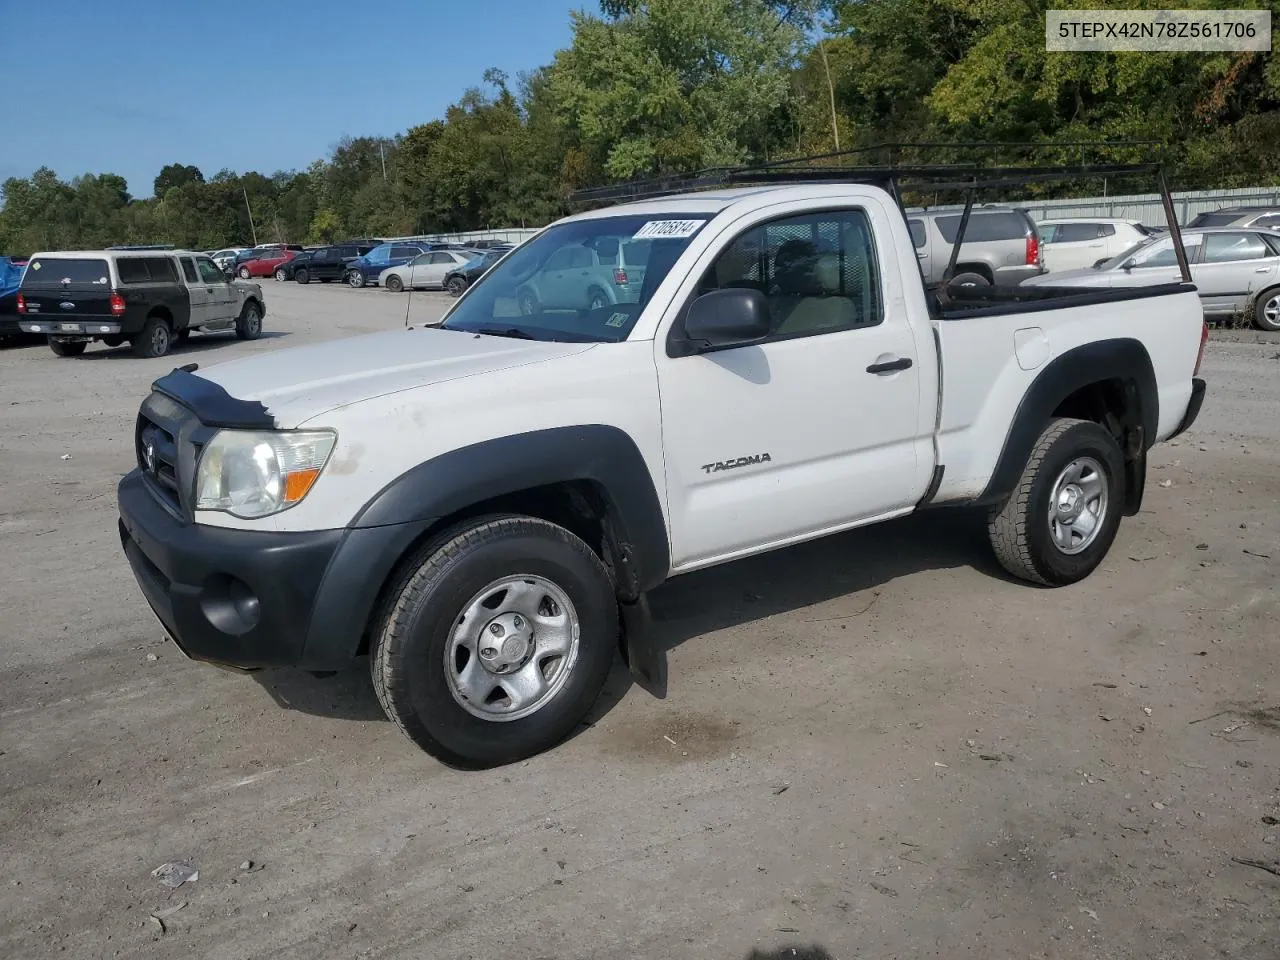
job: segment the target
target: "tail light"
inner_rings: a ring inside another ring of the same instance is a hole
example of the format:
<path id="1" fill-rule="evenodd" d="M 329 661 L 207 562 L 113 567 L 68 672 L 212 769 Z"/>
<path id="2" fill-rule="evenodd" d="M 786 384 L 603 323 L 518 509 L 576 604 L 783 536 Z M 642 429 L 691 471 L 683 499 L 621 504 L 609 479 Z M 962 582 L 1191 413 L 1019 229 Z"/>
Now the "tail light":
<path id="1" fill-rule="evenodd" d="M 1041 255 L 1039 237 L 1034 233 L 1027 236 L 1026 241 L 1026 256 L 1025 261 L 1027 265 L 1037 266 L 1041 265 Z"/>
<path id="2" fill-rule="evenodd" d="M 613 274 L 615 283 L 619 285 L 625 285 L 629 282 L 627 273 L 624 269 L 619 268 L 615 269 Z"/>
<path id="3" fill-rule="evenodd" d="M 113 316 L 122 316 L 125 312 L 126 306 L 124 298 L 117 292 L 113 291 L 110 296 L 110 309 Z"/>
<path id="4" fill-rule="evenodd" d="M 16 303 L 16 309 L 18 314 L 25 314 L 27 310 L 25 299 L 22 293 L 18 293 Z"/>
<path id="5" fill-rule="evenodd" d="M 1193 372 L 1193 376 L 1198 375 L 1201 365 L 1206 347 L 1209 337 L 1209 329 L 1207 321 L 1202 321 L 1202 331 L 1199 349 L 1195 365 Z"/>

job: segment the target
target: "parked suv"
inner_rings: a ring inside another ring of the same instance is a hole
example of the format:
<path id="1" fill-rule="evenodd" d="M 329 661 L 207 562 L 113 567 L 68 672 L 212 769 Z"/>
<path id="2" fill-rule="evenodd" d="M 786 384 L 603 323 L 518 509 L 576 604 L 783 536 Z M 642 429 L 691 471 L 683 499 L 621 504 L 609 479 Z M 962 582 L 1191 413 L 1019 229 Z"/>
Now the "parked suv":
<path id="1" fill-rule="evenodd" d="M 1026 211 L 1020 209 L 985 206 L 972 209 L 952 281 L 955 286 L 1014 285 L 1045 272 L 1040 235 L 1035 223 Z M 948 264 L 958 233 L 962 211 L 909 212 L 908 221 L 917 258 L 926 283 L 933 284 L 940 282 Z"/>
<path id="2" fill-rule="evenodd" d="M 1154 235 L 1138 221 L 1112 218 L 1064 218 L 1042 220 L 1037 225 L 1041 238 L 1045 268 L 1051 272 L 1089 267 L 1118 255 Z"/>
<path id="3" fill-rule="evenodd" d="M 595 310 L 606 306 L 637 302 L 642 289 L 653 240 L 602 235 L 585 244 L 564 246 L 549 256 L 543 265 L 516 290 L 516 298 L 521 313 L 528 315 L 544 310 Z"/>
<path id="4" fill-rule="evenodd" d="M 314 251 L 307 262 L 295 269 L 293 278 L 296 282 L 305 284 L 315 280 L 325 283 L 335 280 L 345 279 L 353 261 L 375 249 L 376 244 L 340 244 L 320 248 Z"/>
<path id="5" fill-rule="evenodd" d="M 1247 207 L 1225 208 L 1217 211 L 1198 214 L 1187 227 L 1219 227 L 1226 226 L 1260 228 L 1280 230 L 1280 208 L 1273 206 Z"/>

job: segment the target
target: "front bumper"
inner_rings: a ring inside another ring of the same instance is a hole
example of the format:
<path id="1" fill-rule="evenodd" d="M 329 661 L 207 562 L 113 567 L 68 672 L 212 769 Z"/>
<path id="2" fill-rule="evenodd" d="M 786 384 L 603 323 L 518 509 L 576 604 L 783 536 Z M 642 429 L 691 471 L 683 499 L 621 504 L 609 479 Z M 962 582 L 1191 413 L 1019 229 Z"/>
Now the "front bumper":
<path id="1" fill-rule="evenodd" d="M 395 563 L 428 526 L 424 523 L 290 533 L 228 529 L 184 522 L 162 506 L 137 468 L 122 479 L 118 487 L 119 529 L 123 548 L 144 597 L 176 645 L 189 658 L 242 668 L 292 665 L 313 670 L 339 670 L 358 654 L 374 606 Z"/>

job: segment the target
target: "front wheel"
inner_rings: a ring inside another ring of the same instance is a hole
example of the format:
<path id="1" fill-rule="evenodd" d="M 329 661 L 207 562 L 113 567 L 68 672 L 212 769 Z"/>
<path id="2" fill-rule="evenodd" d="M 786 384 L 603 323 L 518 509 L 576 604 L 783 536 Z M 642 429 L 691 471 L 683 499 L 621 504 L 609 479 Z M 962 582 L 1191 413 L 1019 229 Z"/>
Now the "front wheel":
<path id="1" fill-rule="evenodd" d="M 50 339 L 49 344 L 52 351 L 56 356 L 63 357 L 74 357 L 82 355 L 85 351 L 87 347 L 87 341 L 75 341 Z"/>
<path id="2" fill-rule="evenodd" d="M 455 298 L 460 296 L 467 289 L 467 283 L 466 279 L 460 276 L 454 276 L 449 279 L 447 283 L 447 290 Z"/>
<path id="3" fill-rule="evenodd" d="M 1254 324 L 1259 329 L 1269 331 L 1280 331 L 1280 287 L 1266 290 L 1260 295 L 1255 303 L 1254 316 Z"/>
<path id="4" fill-rule="evenodd" d="M 392 274 L 386 279 L 386 289 L 391 292 L 396 293 L 402 292 L 404 288 L 404 284 L 402 279 L 398 275 Z"/>
<path id="5" fill-rule="evenodd" d="M 460 767 L 485 768 L 522 760 L 555 746 L 585 717 L 602 690 L 618 647 L 619 625 L 616 600 L 608 571 L 587 544 L 562 527 L 522 515 L 479 518 L 447 531 L 418 555 L 392 590 L 373 635 L 371 669 L 375 691 L 385 712 L 416 745 L 444 762 Z"/>
<path id="6" fill-rule="evenodd" d="M 362 288 L 365 284 L 363 275 L 359 271 L 353 270 L 347 274 L 347 281 L 350 286 L 357 289 Z"/>
<path id="7" fill-rule="evenodd" d="M 282 268 L 278 268 L 274 274 L 274 279 L 278 282 L 284 282 L 288 279 L 286 271 Z"/>
<path id="8" fill-rule="evenodd" d="M 1064 586 L 1084 579 L 1103 561 L 1117 533 L 1123 508 L 1124 465 L 1120 447 L 1112 434 L 1095 422 L 1062 418 L 1052 420 L 1037 440 L 1019 483 L 1007 501 L 989 518 L 988 535 L 999 562 L 1012 576 L 1048 586 Z"/>
<path id="9" fill-rule="evenodd" d="M 261 335 L 262 327 L 262 313 L 255 301 L 247 301 L 242 309 L 241 313 L 236 322 L 236 336 L 242 340 L 255 340 Z"/>

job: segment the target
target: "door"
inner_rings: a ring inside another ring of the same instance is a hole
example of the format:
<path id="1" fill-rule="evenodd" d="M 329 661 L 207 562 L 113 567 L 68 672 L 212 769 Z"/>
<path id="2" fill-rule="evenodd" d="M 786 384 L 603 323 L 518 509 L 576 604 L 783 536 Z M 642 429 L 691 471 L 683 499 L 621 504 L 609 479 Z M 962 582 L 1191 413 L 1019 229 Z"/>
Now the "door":
<path id="1" fill-rule="evenodd" d="M 224 275 L 208 257 L 197 257 L 196 266 L 208 295 L 208 317 L 206 322 L 215 322 L 235 318 L 235 291 Z"/>
<path id="2" fill-rule="evenodd" d="M 201 279 L 192 257 L 182 256 L 180 262 L 183 278 L 188 291 L 190 303 L 190 316 L 189 327 L 196 328 L 210 321 L 213 317 L 215 310 L 213 293 Z"/>
<path id="3" fill-rule="evenodd" d="M 766 295 L 773 333 L 765 342 L 689 356 L 671 356 L 662 327 L 655 342 L 674 566 L 686 570 L 749 552 L 764 544 L 779 545 L 910 509 L 927 487 L 932 471 L 932 434 L 937 376 L 928 326 L 917 334 L 905 315 L 902 282 L 919 283 L 917 277 L 884 276 L 875 249 L 894 250 L 890 217 L 902 215 L 887 206 L 822 210 L 753 223 L 714 244 L 702 263 L 696 294 L 727 287 L 752 287 Z M 679 337 L 684 310 L 675 306 L 672 324 Z"/>
<path id="4" fill-rule="evenodd" d="M 1275 284 L 1280 260 L 1270 240 L 1260 233 L 1251 231 L 1205 234 L 1203 257 L 1194 272 L 1195 281 L 1206 313 L 1220 315 L 1243 311 L 1257 293 Z"/>
<path id="5" fill-rule="evenodd" d="M 917 219 L 911 219 L 907 222 L 915 251 L 915 255 L 919 264 L 923 277 L 926 283 L 932 282 L 931 271 L 931 260 L 928 242 L 928 233 L 924 221 Z"/>
<path id="6" fill-rule="evenodd" d="M 445 273 L 458 264 L 453 254 L 441 251 L 425 254 L 425 264 L 415 268 L 415 281 L 421 276 L 421 285 L 427 287 L 443 287 Z"/>

